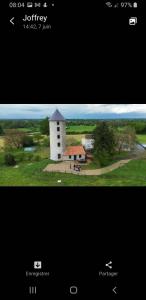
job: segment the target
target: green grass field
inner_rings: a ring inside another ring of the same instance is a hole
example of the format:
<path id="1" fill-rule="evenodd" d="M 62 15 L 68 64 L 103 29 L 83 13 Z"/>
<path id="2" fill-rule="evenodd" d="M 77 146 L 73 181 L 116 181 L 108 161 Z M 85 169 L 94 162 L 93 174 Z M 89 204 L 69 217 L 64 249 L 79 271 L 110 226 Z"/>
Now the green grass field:
<path id="1" fill-rule="evenodd" d="M 52 163 L 48 158 L 49 156 L 49 147 L 37 147 L 37 150 L 33 153 L 34 159 L 31 160 L 27 159 L 27 153 L 23 162 L 19 162 L 19 155 L 21 155 L 24 150 L 19 150 L 15 152 L 18 168 L 4 166 L 4 152 L 0 151 L 0 186 L 146 186 L 146 151 L 141 159 L 137 160 L 133 160 L 126 165 L 114 171 L 104 175 L 100 176 L 82 176 L 70 174 L 54 173 L 44 173 L 43 170 L 47 165 L 47 164 Z M 80 143 L 82 138 L 85 135 L 80 133 L 75 135 L 67 135 L 67 144 L 69 145 L 73 143 Z M 142 143 L 146 143 L 146 135 L 138 135 L 138 140 Z M 94 169 L 100 165 L 95 166 L 95 162 L 91 162 L 90 166 L 85 166 L 85 169 Z M 127 154 L 125 153 L 120 157 L 115 158 L 115 161 L 126 158 Z M 0 137 L 0 149 L 4 146 L 4 141 L 3 137 Z M 41 161 L 35 161 L 35 156 L 39 155 Z M 61 179 L 61 183 L 56 182 Z M 86 126 L 82 127 L 82 131 L 84 127 L 84 131 Z"/>
<path id="2" fill-rule="evenodd" d="M 133 160 L 123 167 L 116 170 L 110 173 L 100 176 L 82 176 L 69 174 L 55 173 L 45 173 L 42 171 L 51 161 L 45 159 L 39 162 L 32 162 L 32 164 L 27 163 L 23 163 L 18 166 L 20 167 L 16 169 L 13 167 L 0 166 L 0 186 L 146 186 L 146 159 L 140 160 Z M 56 182 L 59 180 L 63 181 L 60 183 Z"/>
<path id="3" fill-rule="evenodd" d="M 107 161 L 105 166 L 108 166 L 117 162 L 121 160 L 128 159 L 130 159 L 132 157 L 131 153 L 127 152 L 121 152 L 120 154 L 118 153 L 113 156 L 109 161 Z M 89 170 L 101 168 L 100 162 L 98 161 L 99 160 L 94 158 L 93 161 L 92 160 L 89 164 L 85 165 L 82 166 L 82 170 L 86 170 L 91 169 Z"/>
<path id="4" fill-rule="evenodd" d="M 67 128 L 66 132 L 70 134 L 73 132 L 74 133 L 81 134 L 85 132 L 90 133 L 92 133 L 96 126 L 94 125 L 92 126 L 88 125 L 84 126 L 86 125 L 72 125 L 74 126 L 69 126 L 69 128 Z"/>
<path id="5" fill-rule="evenodd" d="M 146 135 L 137 135 L 138 141 L 143 144 L 146 144 Z"/>
<path id="6" fill-rule="evenodd" d="M 17 128 L 17 130 L 25 133 L 34 133 L 38 132 L 39 133 L 40 132 L 40 128 L 39 127 L 35 128 L 34 127 L 31 127 L 27 128 Z"/>

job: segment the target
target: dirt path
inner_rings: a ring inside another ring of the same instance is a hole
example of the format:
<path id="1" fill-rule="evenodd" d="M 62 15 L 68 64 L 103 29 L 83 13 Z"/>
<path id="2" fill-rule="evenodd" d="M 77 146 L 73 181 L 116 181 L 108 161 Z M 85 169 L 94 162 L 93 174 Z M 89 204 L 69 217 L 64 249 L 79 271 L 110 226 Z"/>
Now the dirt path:
<path id="1" fill-rule="evenodd" d="M 98 169 L 90 170 L 82 170 L 79 172 L 73 170 L 73 168 L 74 162 L 64 162 L 57 164 L 51 164 L 47 166 L 44 170 L 44 172 L 54 172 L 69 173 L 78 175 L 82 175 L 97 176 L 105 174 L 110 172 L 123 166 L 131 161 L 133 159 L 128 159 L 126 160 L 122 160 L 111 165 L 107 167 Z"/>
<path id="2" fill-rule="evenodd" d="M 102 168 L 93 170 L 83 170 L 79 173 L 82 173 L 79 175 L 95 175 L 97 176 L 105 174 L 110 172 L 123 166 L 131 161 L 131 159 L 126 159 L 128 160 L 122 160 L 107 167 Z"/>

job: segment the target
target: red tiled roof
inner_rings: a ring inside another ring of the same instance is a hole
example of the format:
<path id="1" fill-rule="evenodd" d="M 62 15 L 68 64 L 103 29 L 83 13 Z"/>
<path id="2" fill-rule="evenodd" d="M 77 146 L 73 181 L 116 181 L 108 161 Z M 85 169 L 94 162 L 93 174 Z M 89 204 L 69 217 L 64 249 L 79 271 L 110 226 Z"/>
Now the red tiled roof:
<path id="1" fill-rule="evenodd" d="M 71 147 L 67 147 L 66 151 L 64 152 L 64 156 L 75 155 L 85 155 L 86 154 L 84 149 L 83 146 L 69 146 Z"/>

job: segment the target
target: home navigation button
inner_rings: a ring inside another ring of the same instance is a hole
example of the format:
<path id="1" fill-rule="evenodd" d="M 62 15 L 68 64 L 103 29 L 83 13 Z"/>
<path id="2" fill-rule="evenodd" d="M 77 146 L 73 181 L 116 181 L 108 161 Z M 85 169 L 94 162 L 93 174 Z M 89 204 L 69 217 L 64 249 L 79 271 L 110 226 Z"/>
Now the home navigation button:
<path id="1" fill-rule="evenodd" d="M 70 294 L 75 295 L 78 293 L 78 288 L 75 286 L 71 286 L 70 289 Z"/>

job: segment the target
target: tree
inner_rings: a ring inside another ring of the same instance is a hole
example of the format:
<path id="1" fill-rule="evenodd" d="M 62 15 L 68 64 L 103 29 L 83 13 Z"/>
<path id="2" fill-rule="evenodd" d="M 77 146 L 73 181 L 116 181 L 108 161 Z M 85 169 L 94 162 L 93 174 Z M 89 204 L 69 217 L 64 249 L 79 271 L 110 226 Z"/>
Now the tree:
<path id="1" fill-rule="evenodd" d="M 132 149 L 134 146 L 136 142 L 136 133 L 134 128 L 130 127 L 125 127 L 121 132 L 117 131 L 116 136 L 116 149 L 117 149 L 119 153 L 124 150 L 132 150 Z"/>
<path id="2" fill-rule="evenodd" d="M 117 132 L 116 135 L 116 150 L 120 153 L 122 150 L 124 146 L 125 140 L 125 134 L 122 132 Z"/>
<path id="3" fill-rule="evenodd" d="M 3 135 L 4 133 L 2 126 L 0 124 L 0 135 Z"/>
<path id="4" fill-rule="evenodd" d="M 45 137 L 42 144 L 44 147 L 50 147 L 50 138 L 49 137 Z"/>
<path id="5" fill-rule="evenodd" d="M 48 117 L 46 118 L 40 122 L 40 129 L 41 133 L 45 135 L 49 135 L 49 126 Z"/>
<path id="6" fill-rule="evenodd" d="M 38 143 L 36 144 L 40 144 L 40 143 L 42 139 L 42 135 L 38 133 L 36 134 L 35 135 L 35 141 Z"/>
<path id="7" fill-rule="evenodd" d="M 29 147 L 34 145 L 33 137 L 32 136 L 24 135 L 22 139 L 22 146 L 25 147 Z"/>
<path id="8" fill-rule="evenodd" d="M 5 155 L 4 160 L 6 165 L 9 166 L 15 166 L 16 164 L 15 158 L 12 154 L 8 153 L 6 154 Z"/>
<path id="9" fill-rule="evenodd" d="M 94 131 L 95 142 L 94 147 L 94 153 L 96 157 L 98 157 L 99 160 L 101 164 L 102 165 L 106 164 L 106 161 L 110 158 L 111 158 L 115 151 L 115 147 L 116 143 L 115 135 L 113 129 L 105 122 L 100 122 Z"/>
<path id="10" fill-rule="evenodd" d="M 129 126 L 125 127 L 121 132 L 117 131 L 116 134 L 116 149 L 118 150 L 119 154 L 120 152 L 126 150 L 124 151 L 133 150 L 131 149 L 135 146 L 136 140 L 136 133 L 134 128 Z"/>
<path id="11" fill-rule="evenodd" d="M 146 132 L 146 122 L 145 121 L 141 121 L 139 122 L 135 122 L 134 126 L 135 126 L 136 133 L 139 134 L 145 134 Z"/>
<path id="12" fill-rule="evenodd" d="M 23 142 L 25 134 L 25 133 L 19 131 L 15 129 L 10 129 L 12 130 L 6 130 L 5 133 L 5 146 L 8 148 L 15 148 L 19 149 L 19 148 L 23 147 Z"/>

